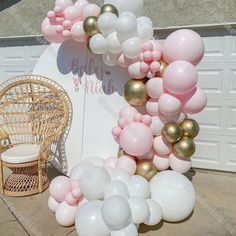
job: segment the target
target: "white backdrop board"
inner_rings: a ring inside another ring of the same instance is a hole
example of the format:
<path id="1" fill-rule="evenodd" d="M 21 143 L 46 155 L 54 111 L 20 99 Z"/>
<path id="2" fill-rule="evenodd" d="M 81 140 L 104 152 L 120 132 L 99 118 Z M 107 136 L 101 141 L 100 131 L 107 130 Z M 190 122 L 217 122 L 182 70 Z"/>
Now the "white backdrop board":
<path id="1" fill-rule="evenodd" d="M 56 44 L 50 45 L 41 56 L 34 69 L 33 73 L 47 77 L 55 81 L 63 87 L 68 94 L 71 100 L 73 108 L 73 117 L 70 131 L 66 140 L 65 147 L 67 163 L 67 173 L 80 161 L 86 158 L 95 157 L 100 157 L 105 158 L 117 154 L 118 149 L 118 145 L 113 139 L 111 132 L 112 127 L 116 125 L 119 111 L 123 106 L 127 105 L 123 97 L 123 89 L 124 85 L 130 78 L 128 74 L 127 69 L 123 69 L 119 67 L 110 67 L 105 65 L 99 56 L 93 55 L 87 48 L 86 44 L 80 44 L 73 41 L 68 41 L 60 45 Z"/>

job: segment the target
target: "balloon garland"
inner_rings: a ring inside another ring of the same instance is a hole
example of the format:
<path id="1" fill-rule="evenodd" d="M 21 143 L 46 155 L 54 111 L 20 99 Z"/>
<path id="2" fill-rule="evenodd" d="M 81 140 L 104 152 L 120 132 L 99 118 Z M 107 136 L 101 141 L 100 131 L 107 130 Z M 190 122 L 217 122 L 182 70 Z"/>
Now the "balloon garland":
<path id="1" fill-rule="evenodd" d="M 198 76 L 196 67 L 203 57 L 204 53 L 204 44 L 202 38 L 196 33 L 190 30 L 184 29 L 176 31 L 169 35 L 162 45 L 153 38 L 153 23 L 148 17 L 142 16 L 143 1 L 107 0 L 101 8 L 95 4 L 91 4 L 86 0 L 79 0 L 74 3 L 70 0 L 56 0 L 54 11 L 49 11 L 42 24 L 42 31 L 45 38 L 52 43 L 62 43 L 69 39 L 82 43 L 86 43 L 91 51 L 95 54 L 100 54 L 104 63 L 110 66 L 118 65 L 127 69 L 131 78 L 124 86 L 124 97 L 129 105 L 120 111 L 117 126 L 112 129 L 112 133 L 116 142 L 120 145 L 118 157 L 111 157 L 105 160 L 95 159 L 81 163 L 72 170 L 70 177 L 58 177 L 53 180 L 50 186 L 49 208 L 55 213 L 58 223 L 64 226 L 69 226 L 75 223 L 78 234 L 82 236 L 98 235 L 129 236 L 138 235 L 137 230 L 139 224 L 156 225 L 162 219 L 175 222 L 185 219 L 193 210 L 195 198 L 194 190 L 190 182 L 181 174 L 189 171 L 191 167 L 191 160 L 196 148 L 193 140 L 199 134 L 199 125 L 195 120 L 188 118 L 188 114 L 195 114 L 201 112 L 207 104 L 207 97 L 203 90 L 197 86 Z M 145 106 L 147 114 L 138 113 L 138 107 Z M 166 171 L 169 167 L 174 171 Z"/>

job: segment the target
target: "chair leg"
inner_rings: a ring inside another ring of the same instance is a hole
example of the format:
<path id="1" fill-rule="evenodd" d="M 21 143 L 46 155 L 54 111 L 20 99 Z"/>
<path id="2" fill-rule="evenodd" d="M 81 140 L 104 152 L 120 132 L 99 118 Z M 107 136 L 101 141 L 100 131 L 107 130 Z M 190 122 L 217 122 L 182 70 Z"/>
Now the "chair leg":
<path id="1" fill-rule="evenodd" d="M 4 191 L 4 187 L 3 172 L 3 167 L 1 159 L 0 162 L 0 194 L 2 194 L 3 196 Z"/>
<path id="2" fill-rule="evenodd" d="M 42 179 L 43 181 L 42 170 L 41 161 L 39 158 L 38 163 L 38 170 L 39 184 L 39 193 L 42 193 L 43 191 L 43 186 Z"/>

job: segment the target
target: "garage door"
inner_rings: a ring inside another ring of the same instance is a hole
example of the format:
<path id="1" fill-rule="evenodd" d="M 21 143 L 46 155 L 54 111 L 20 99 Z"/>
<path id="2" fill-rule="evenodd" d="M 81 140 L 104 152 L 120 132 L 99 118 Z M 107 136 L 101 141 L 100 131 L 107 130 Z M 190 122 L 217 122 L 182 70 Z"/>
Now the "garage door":
<path id="1" fill-rule="evenodd" d="M 206 54 L 203 61 L 199 66 L 199 84 L 207 92 L 209 99 L 208 105 L 204 112 L 193 117 L 199 121 L 201 128 L 201 133 L 197 140 L 197 151 L 193 159 L 193 166 L 195 167 L 236 172 L 236 37 L 220 32 L 207 33 L 205 31 L 203 34 L 206 47 Z M 46 47 L 41 45 L 30 45 L 33 43 L 28 41 L 26 46 L 24 41 L 18 41 L 1 43 L 0 52 L 0 77 L 2 82 L 7 78 L 17 75 L 31 72 L 39 57 Z"/>

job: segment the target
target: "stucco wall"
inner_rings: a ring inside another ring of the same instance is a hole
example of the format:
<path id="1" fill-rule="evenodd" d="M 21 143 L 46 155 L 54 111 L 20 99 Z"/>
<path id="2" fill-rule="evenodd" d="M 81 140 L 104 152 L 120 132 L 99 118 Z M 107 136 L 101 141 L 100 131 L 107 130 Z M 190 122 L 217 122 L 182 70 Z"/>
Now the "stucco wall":
<path id="1" fill-rule="evenodd" d="M 145 0 L 145 14 L 151 17 L 156 27 L 163 27 L 187 25 L 210 24 L 217 24 L 229 22 L 236 22 L 236 0 Z M 42 20 L 45 16 L 46 12 L 52 8 L 54 4 L 54 0 L 2 0 L 0 3 L 0 20 L 1 24 L 0 29 L 0 36 L 10 36 L 35 35 L 40 34 L 40 25 Z M 103 0 L 91 0 L 91 2 L 95 2 L 101 4 Z M 131 1 L 133 0 L 126 0 Z"/>

